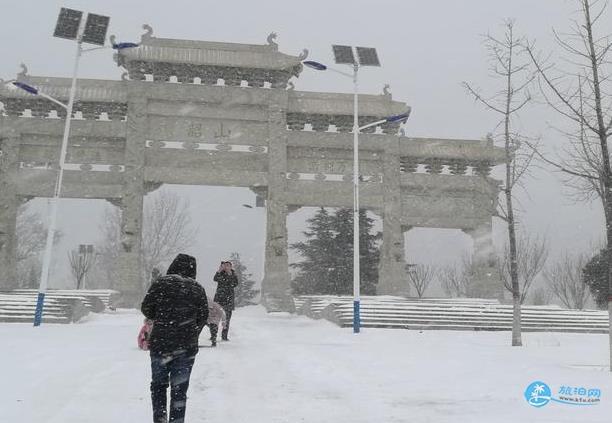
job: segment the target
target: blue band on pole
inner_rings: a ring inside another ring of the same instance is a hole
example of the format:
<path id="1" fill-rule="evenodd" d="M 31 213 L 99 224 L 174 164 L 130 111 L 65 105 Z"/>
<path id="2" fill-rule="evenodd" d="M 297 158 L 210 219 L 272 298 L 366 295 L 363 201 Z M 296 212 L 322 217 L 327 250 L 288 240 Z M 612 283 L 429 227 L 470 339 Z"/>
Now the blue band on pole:
<path id="1" fill-rule="evenodd" d="M 360 301 L 356 300 L 354 302 L 353 329 L 354 333 L 359 333 L 360 331 Z"/>
<path id="2" fill-rule="evenodd" d="M 38 295 L 37 302 L 34 319 L 34 326 L 40 326 L 42 319 L 44 302 L 45 294 L 44 292 L 39 292 Z"/>

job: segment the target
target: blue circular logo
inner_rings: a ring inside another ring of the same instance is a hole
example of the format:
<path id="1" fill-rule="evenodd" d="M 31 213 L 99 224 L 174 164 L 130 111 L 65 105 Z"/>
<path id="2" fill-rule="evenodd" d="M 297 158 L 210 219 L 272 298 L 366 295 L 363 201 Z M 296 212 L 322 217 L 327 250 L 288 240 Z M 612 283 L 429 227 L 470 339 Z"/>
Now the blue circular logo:
<path id="1" fill-rule="evenodd" d="M 529 385 L 526 389 L 524 394 L 525 398 L 529 404 L 535 407 L 542 407 L 550 402 L 551 398 L 551 392 L 550 388 L 546 383 L 539 381 L 535 381 Z"/>

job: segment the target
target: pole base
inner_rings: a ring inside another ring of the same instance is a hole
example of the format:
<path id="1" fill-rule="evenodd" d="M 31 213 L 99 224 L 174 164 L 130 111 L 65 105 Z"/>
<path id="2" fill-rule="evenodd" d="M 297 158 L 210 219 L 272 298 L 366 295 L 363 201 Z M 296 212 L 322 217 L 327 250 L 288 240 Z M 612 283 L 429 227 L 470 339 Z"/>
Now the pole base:
<path id="1" fill-rule="evenodd" d="M 355 333 L 359 333 L 360 331 L 360 300 L 355 300 L 353 306 L 353 332 Z"/>
<path id="2" fill-rule="evenodd" d="M 34 324 L 33 322 L 34 327 L 37 327 L 41 325 L 42 321 L 43 312 L 44 306 L 45 293 L 43 292 L 39 292 L 38 295 L 37 299 L 37 303 L 34 318 Z"/>

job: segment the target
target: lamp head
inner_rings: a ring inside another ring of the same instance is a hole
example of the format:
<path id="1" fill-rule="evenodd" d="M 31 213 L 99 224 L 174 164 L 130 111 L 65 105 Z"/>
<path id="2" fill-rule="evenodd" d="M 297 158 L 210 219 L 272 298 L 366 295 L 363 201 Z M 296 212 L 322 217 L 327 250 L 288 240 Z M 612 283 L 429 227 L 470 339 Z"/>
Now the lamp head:
<path id="1" fill-rule="evenodd" d="M 327 70 L 327 66 L 321 63 L 314 61 L 304 61 L 303 64 L 308 67 L 315 70 L 322 71 Z"/>

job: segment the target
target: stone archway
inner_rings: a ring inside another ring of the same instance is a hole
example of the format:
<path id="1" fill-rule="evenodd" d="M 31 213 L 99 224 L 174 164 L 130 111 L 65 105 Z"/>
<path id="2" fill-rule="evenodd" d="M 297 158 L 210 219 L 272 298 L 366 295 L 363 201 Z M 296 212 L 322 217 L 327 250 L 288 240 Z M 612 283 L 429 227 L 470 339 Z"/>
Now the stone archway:
<path id="1" fill-rule="evenodd" d="M 70 168 L 66 170 L 63 191 L 65 197 L 110 199 L 122 208 L 120 267 L 120 287 L 126 304 L 134 304 L 138 296 L 143 198 L 149 188 L 161 183 L 247 187 L 256 189 L 265 200 L 267 217 L 263 301 L 270 310 L 294 310 L 289 285 L 286 218 L 292 206 L 352 207 L 352 94 L 301 92 L 289 86 L 289 79 L 299 75 L 304 57 L 280 53 L 276 44 L 253 45 L 159 38 L 147 34 L 138 48 L 122 50 L 115 56 L 119 65 L 127 68 L 129 80 L 79 80 L 76 111 L 83 117 L 72 124 L 68 150 Z M 477 231 L 476 239 L 481 240 L 492 217 L 491 205 L 497 194 L 497 185 L 488 175 L 491 166 L 503 162 L 503 151 L 488 141 L 411 138 L 399 133 L 399 123 L 385 123 L 360 136 L 360 166 L 364 182 L 360 191 L 362 208 L 379 210 L 383 220 L 380 288 L 383 293 L 401 294 L 400 277 L 404 270 L 402 233 L 411 226 L 450 227 Z M 17 196 L 46 196 L 51 190 L 63 127 L 54 104 L 26 93 L 0 88 L 0 98 L 6 111 L 0 118 L 1 164 L 0 177 L 0 261 L 8 270 L 0 273 L 4 286 L 14 268 L 11 241 L 14 232 L 13 205 Z M 365 124 L 392 115 L 410 112 L 409 106 L 386 95 L 360 95 L 359 122 Z M 70 79 L 20 75 L 20 79 L 63 100 L 68 97 Z M 46 169 L 31 169 L 23 164 L 46 162 Z M 218 78 L 226 81 L 222 87 L 216 84 Z M 424 165 L 425 173 L 415 171 Z"/>

